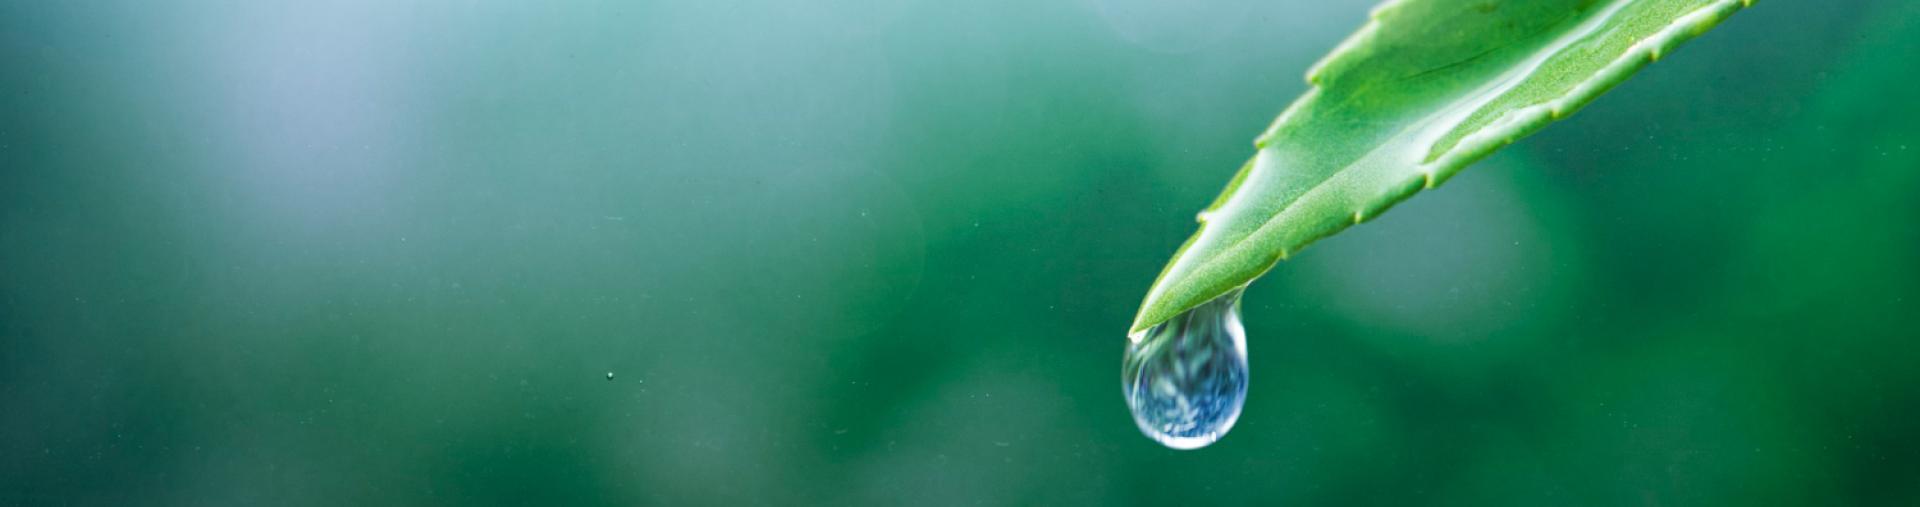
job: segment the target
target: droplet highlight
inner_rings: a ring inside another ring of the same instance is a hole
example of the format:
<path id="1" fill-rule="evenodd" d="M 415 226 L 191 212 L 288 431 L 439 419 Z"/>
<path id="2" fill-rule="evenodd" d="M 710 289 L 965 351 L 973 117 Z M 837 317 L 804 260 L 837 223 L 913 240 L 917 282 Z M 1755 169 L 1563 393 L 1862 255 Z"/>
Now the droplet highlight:
<path id="1" fill-rule="evenodd" d="M 1239 315 L 1240 290 L 1234 290 L 1158 325 L 1130 337 L 1123 363 L 1123 390 L 1137 426 L 1148 436 L 1168 447 L 1176 449 L 1196 449 L 1213 443 L 1229 431 L 1242 411 L 1248 382 L 1248 365 L 1244 330 Z"/>

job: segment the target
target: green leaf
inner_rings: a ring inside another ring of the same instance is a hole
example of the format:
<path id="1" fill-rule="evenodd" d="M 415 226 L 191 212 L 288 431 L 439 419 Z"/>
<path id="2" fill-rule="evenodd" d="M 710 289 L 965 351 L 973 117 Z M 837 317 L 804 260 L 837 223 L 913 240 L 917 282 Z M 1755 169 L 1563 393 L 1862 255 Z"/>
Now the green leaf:
<path id="1" fill-rule="evenodd" d="M 1647 64 L 1665 56 L 1684 41 L 1700 35 L 1751 1 L 1731 0 L 1392 0 L 1374 10 L 1368 23 L 1307 72 L 1310 90 L 1289 106 L 1255 142 L 1257 150 L 1214 203 L 1199 215 L 1200 229 L 1180 248 L 1151 288 L 1129 332 L 1137 333 L 1248 283 L 1307 244 L 1374 217 L 1418 191 L 1438 185 L 1468 165 L 1555 120 L 1566 117 Z"/>

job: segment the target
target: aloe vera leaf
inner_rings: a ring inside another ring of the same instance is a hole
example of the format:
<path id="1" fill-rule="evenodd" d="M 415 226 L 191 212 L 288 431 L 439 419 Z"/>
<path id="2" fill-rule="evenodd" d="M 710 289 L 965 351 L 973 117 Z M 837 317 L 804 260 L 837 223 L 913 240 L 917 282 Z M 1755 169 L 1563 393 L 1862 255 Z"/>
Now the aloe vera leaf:
<path id="1" fill-rule="evenodd" d="M 1199 214 L 1200 229 L 1178 250 L 1151 287 L 1129 331 L 1135 334 L 1248 283 L 1312 242 L 1372 218 L 1420 190 L 1435 187 L 1474 162 L 1553 121 L 1566 117 L 1645 66 L 1670 54 L 1678 45 L 1711 29 L 1734 12 L 1751 4 L 1751 0 L 1400 0 L 1376 7 L 1369 22 L 1306 73 L 1311 88 L 1286 109 L 1255 142 L 1256 152 L 1213 203 Z"/>

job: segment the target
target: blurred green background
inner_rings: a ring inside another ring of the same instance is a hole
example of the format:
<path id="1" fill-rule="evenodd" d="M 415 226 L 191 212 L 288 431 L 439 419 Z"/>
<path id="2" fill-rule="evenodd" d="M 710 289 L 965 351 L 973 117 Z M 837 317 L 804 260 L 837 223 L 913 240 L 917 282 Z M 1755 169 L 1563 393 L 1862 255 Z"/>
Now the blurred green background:
<path id="1" fill-rule="evenodd" d="M 1384 215 L 1284 262 L 1246 295 L 1253 382 L 1243 418 L 1222 442 L 1197 452 L 1168 451 L 1137 433 L 1119 393 L 1122 335 L 1149 283 L 1274 115 L 1304 89 L 1303 70 L 1363 22 L 1371 1 L 1276 0 L 690 1 L 619 2 L 6 2 L 0 5 L 0 486 L 3 505 L 772 504 L 1920 505 L 1920 131 L 1920 7 L 1909 1 L 1762 1 L 1579 113 Z"/>

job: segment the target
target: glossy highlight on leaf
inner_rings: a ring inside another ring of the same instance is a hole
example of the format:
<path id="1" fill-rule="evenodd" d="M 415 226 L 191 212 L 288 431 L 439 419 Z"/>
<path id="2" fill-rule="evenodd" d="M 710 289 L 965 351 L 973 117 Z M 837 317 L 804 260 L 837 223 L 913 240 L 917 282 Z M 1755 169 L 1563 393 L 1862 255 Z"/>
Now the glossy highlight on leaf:
<path id="1" fill-rule="evenodd" d="M 1750 4 L 1750 0 L 1400 0 L 1376 7 L 1368 23 L 1308 71 L 1309 91 L 1292 103 L 1255 142 L 1256 152 L 1213 203 L 1199 214 L 1200 229 L 1180 248 L 1150 289 L 1129 331 L 1134 334 L 1245 285 L 1309 243 L 1372 218 L 1420 190 L 1437 186 L 1470 164 L 1580 108 L 1633 73 Z"/>

